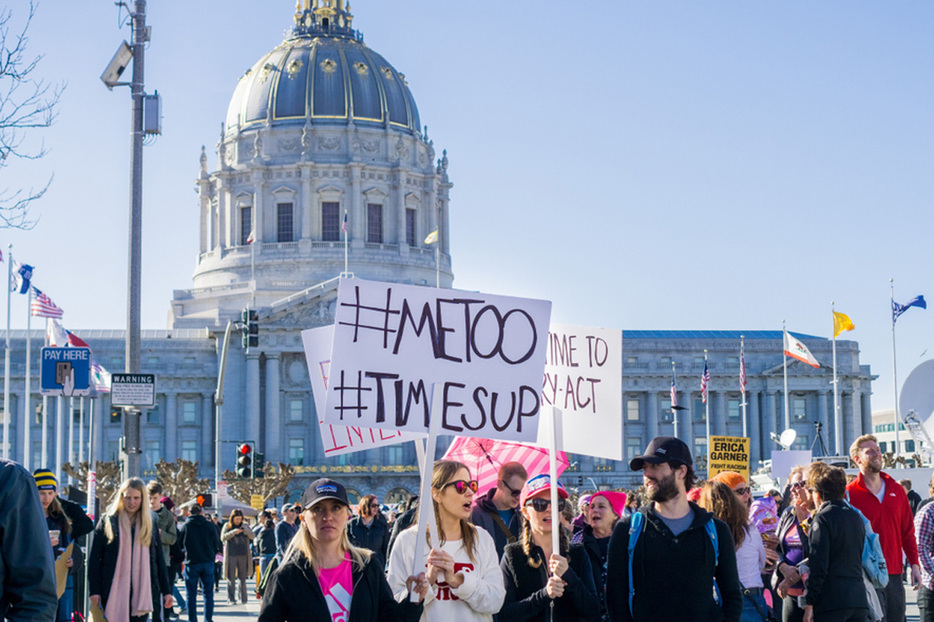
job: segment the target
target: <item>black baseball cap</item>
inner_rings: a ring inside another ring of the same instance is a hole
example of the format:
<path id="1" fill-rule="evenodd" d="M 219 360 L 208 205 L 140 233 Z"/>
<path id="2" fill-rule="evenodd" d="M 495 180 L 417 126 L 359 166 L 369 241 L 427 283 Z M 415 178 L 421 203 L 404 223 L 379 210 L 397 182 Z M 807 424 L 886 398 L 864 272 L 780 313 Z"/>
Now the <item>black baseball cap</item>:
<path id="1" fill-rule="evenodd" d="M 649 444 L 644 455 L 633 458 L 630 462 L 630 470 L 635 471 L 643 470 L 645 461 L 651 464 L 660 464 L 666 462 L 676 462 L 691 466 L 692 458 L 688 446 L 678 438 L 672 437 L 656 437 Z"/>
<path id="2" fill-rule="evenodd" d="M 328 499 L 334 499 L 348 506 L 349 504 L 345 487 L 337 481 L 327 478 L 321 478 L 311 483 L 303 494 L 301 501 L 301 506 L 305 509 L 309 509 L 319 502 Z"/>

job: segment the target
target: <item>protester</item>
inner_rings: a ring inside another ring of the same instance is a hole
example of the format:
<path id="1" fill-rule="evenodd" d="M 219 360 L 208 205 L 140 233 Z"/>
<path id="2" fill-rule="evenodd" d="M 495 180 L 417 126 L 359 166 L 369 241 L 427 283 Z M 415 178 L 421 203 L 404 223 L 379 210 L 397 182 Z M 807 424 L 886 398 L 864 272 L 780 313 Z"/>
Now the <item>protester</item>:
<path id="1" fill-rule="evenodd" d="M 227 522 L 222 529 L 221 540 L 225 545 L 224 550 L 224 575 L 227 580 L 228 604 L 236 604 L 236 581 L 240 581 L 240 604 L 246 604 L 248 599 L 246 581 L 251 574 L 252 566 L 251 542 L 255 538 L 253 533 L 244 522 L 243 510 L 234 509 L 231 513 Z"/>
<path id="2" fill-rule="evenodd" d="M 184 575 L 188 600 L 188 614 L 189 622 L 198 622 L 197 611 L 198 586 L 200 582 L 204 601 L 205 622 L 213 622 L 214 594 L 212 587 L 215 583 L 215 559 L 217 554 L 223 550 L 219 536 L 212 522 L 203 517 L 201 505 L 195 503 L 190 506 L 188 519 L 179 529 L 179 538 L 185 551 L 185 562 Z"/>
<path id="3" fill-rule="evenodd" d="M 609 619 L 615 621 L 642 621 L 677 620 L 738 622 L 741 616 L 742 601 L 732 537 L 728 527 L 709 513 L 687 499 L 686 493 L 694 484 L 693 460 L 686 444 L 674 437 L 657 437 L 651 441 L 644 454 L 629 461 L 631 471 L 643 470 L 646 504 L 633 516 L 620 521 L 614 530 L 609 546 L 606 591 Z M 629 535 L 634 522 L 641 523 L 640 532 Z M 714 596 L 714 582 L 719 592 L 719 603 Z M 634 544 L 631 560 L 629 551 L 631 536 Z"/>
<path id="4" fill-rule="evenodd" d="M 628 517 L 639 510 L 639 498 L 637 494 L 633 491 L 629 491 L 627 494 L 626 502 L 625 506 L 623 510 L 623 517 Z"/>
<path id="5" fill-rule="evenodd" d="M 350 541 L 355 547 L 368 549 L 376 555 L 376 561 L 380 568 L 385 568 L 387 557 L 387 552 L 390 534 L 390 528 L 380 511 L 379 503 L 374 495 L 364 495 L 358 505 L 358 515 L 350 520 L 347 528 Z"/>
<path id="6" fill-rule="evenodd" d="M 437 547 L 426 551 L 423 558 L 427 568 L 427 578 L 431 587 L 425 599 L 423 622 L 470 622 L 489 621 L 501 609 L 505 594 L 505 589 L 494 542 L 488 532 L 470 523 L 471 503 L 478 483 L 470 478 L 469 470 L 463 463 L 442 460 L 434 463 L 431 483 L 432 503 L 439 540 Z M 411 527 L 400 534 L 390 557 L 388 576 L 390 586 L 397 600 L 406 598 L 408 578 L 415 563 L 416 539 L 426 537 Z"/>
<path id="7" fill-rule="evenodd" d="M 581 543 L 588 554 L 592 570 L 594 584 L 597 591 L 600 608 L 600 619 L 607 620 L 606 600 L 605 596 L 607 557 L 609 542 L 615 526 L 620 519 L 626 503 L 626 495 L 620 492 L 610 491 L 597 491 L 591 495 L 589 507 L 590 515 L 589 525 L 584 526 L 572 539 L 573 544 Z"/>
<path id="8" fill-rule="evenodd" d="M 106 513 L 102 516 L 95 529 L 88 558 L 88 587 L 92 606 L 101 608 L 109 622 L 143 622 L 154 609 L 154 594 L 162 599 L 162 604 L 167 609 L 174 606 L 166 568 L 159 529 L 148 506 L 144 505 L 147 491 L 144 482 L 138 478 L 129 478 L 122 483 Z"/>
<path id="9" fill-rule="evenodd" d="M 387 549 L 387 562 L 393 548 L 394 544 L 400 533 L 411 526 L 417 520 L 418 504 L 418 495 L 413 495 L 408 498 L 403 507 L 404 510 L 392 525 L 390 537 Z"/>
<path id="10" fill-rule="evenodd" d="M 918 493 L 912 490 L 912 483 L 910 479 L 902 479 L 897 482 L 904 488 L 912 511 L 912 515 L 915 516 L 922 502 L 922 498 Z"/>
<path id="11" fill-rule="evenodd" d="M 506 592 L 504 604 L 498 615 L 499 619 L 514 622 L 533 620 L 544 622 L 561 622 L 594 621 L 599 619 L 599 606 L 588 556 L 581 545 L 570 546 L 567 533 L 562 531 L 559 536 L 560 553 L 552 550 L 551 482 L 549 475 L 540 475 L 528 481 L 522 492 L 521 503 L 523 520 L 519 541 L 507 545 L 501 564 Z M 559 511 L 564 511 L 568 494 L 558 482 Z"/>
<path id="12" fill-rule="evenodd" d="M 528 477 L 525 467 L 520 462 L 506 462 L 499 468 L 496 486 L 477 499 L 470 515 L 470 522 L 476 526 L 481 527 L 491 535 L 495 543 L 498 559 L 501 559 L 505 546 L 510 543 L 515 542 L 519 532 L 519 501 L 522 489 Z"/>
<path id="13" fill-rule="evenodd" d="M 765 549 L 757 528 L 749 522 L 747 509 L 743 504 L 743 498 L 726 482 L 721 477 L 722 473 L 704 485 L 699 505 L 727 525 L 732 536 L 736 557 L 737 571 L 743 596 L 742 622 L 761 622 L 772 613 L 763 596 L 763 584 L 761 574 L 766 562 Z"/>
<path id="14" fill-rule="evenodd" d="M 805 595 L 804 621 L 865 622 L 869 609 L 863 577 L 862 556 L 865 533 L 862 517 L 844 500 L 846 489 L 846 475 L 842 469 L 818 461 L 808 467 L 807 483 L 818 509 L 810 523 L 808 564 L 809 573 Z M 885 618 L 891 621 L 905 619 L 901 618 Z"/>
<path id="15" fill-rule="evenodd" d="M 170 557 L 170 548 L 177 538 L 177 527 L 172 512 L 164 507 L 161 500 L 164 492 L 163 486 L 157 480 L 151 480 L 147 485 L 147 490 L 150 507 L 155 514 L 163 550 L 163 558 L 168 569 L 171 564 Z M 158 622 L 162 620 L 160 603 L 158 597 L 153 598 L 153 621 Z"/>
<path id="16" fill-rule="evenodd" d="M 920 611 L 920 622 L 934 622 L 934 505 L 928 504 L 920 508 L 914 519 L 916 537 L 919 553 L 919 558 L 922 574 L 922 581 L 917 600 Z"/>
<path id="17" fill-rule="evenodd" d="M 878 534 L 889 575 L 888 585 L 879 591 L 879 598 L 887 621 L 902 621 L 905 617 L 905 587 L 901 576 L 903 572 L 903 552 L 910 565 L 910 581 L 915 590 L 921 585 L 921 575 L 911 510 L 905 490 L 890 476 L 882 471 L 882 454 L 874 435 L 863 435 L 856 439 L 850 448 L 850 455 L 860 470 L 859 474 L 847 487 L 849 502 L 861 512 L 870 521 L 873 531 Z"/>
<path id="18" fill-rule="evenodd" d="M 0 458 L 0 619 L 12 622 L 29 622 L 54 619 L 58 605 L 52 547 L 41 545 L 50 538 L 35 478 L 19 464 Z"/>
<path id="19" fill-rule="evenodd" d="M 34 472 L 35 482 L 45 517 L 44 523 L 47 528 L 53 552 L 53 557 L 57 559 L 66 552 L 68 546 L 73 542 L 71 522 L 64 513 L 57 494 L 57 481 L 51 470 L 39 469 Z M 67 622 L 71 620 L 74 609 L 74 576 L 81 566 L 80 561 L 76 564 L 76 559 L 80 560 L 82 550 L 77 546 L 72 546 L 72 551 L 67 561 L 68 573 L 64 592 L 59 600 L 57 613 L 54 619 L 59 622 Z"/>
<path id="20" fill-rule="evenodd" d="M 275 527 L 275 537 L 276 541 L 277 555 L 280 565 L 284 560 L 284 555 L 292 538 L 298 530 L 298 525 L 295 524 L 298 513 L 298 509 L 291 504 L 285 504 L 282 509 L 282 519 Z"/>
<path id="21" fill-rule="evenodd" d="M 339 620 L 395 621 L 400 620 L 415 622 L 422 615 L 423 605 L 410 603 L 408 591 L 415 591 L 423 602 L 428 590 L 428 581 L 425 574 L 405 578 L 406 592 L 400 602 L 396 601 L 375 555 L 350 543 L 347 528 L 350 512 L 346 491 L 343 485 L 333 480 L 322 478 L 313 482 L 304 493 L 302 500 L 304 511 L 299 529 L 286 551 L 283 564 L 271 577 L 264 594 L 258 620 L 262 622 L 283 622 L 287 621 L 320 622 Z M 327 601 L 327 609 L 321 605 Z"/>
<path id="22" fill-rule="evenodd" d="M 176 530 L 176 538 L 174 543 L 169 547 L 168 570 L 169 582 L 172 587 L 173 598 L 175 602 L 179 607 L 179 611 L 177 614 L 171 607 L 167 612 L 167 617 L 177 619 L 181 613 L 187 613 L 187 602 L 181 593 L 176 583 L 177 579 L 182 573 L 182 567 L 185 557 L 185 553 L 178 536 L 178 522 L 174 513 L 175 509 L 175 502 L 169 497 L 165 496 L 160 499 L 162 504 L 172 515 Z"/>
<path id="23" fill-rule="evenodd" d="M 738 497 L 748 512 L 753 500 L 752 489 L 748 485 L 745 479 L 741 474 L 734 471 L 722 471 L 712 478 L 712 480 L 721 482 L 729 486 Z"/>
<path id="24" fill-rule="evenodd" d="M 264 575 L 269 564 L 276 554 L 275 525 L 270 512 L 265 509 L 262 514 L 254 542 L 260 559 L 260 574 Z"/>
<path id="25" fill-rule="evenodd" d="M 572 521 L 573 527 L 573 533 L 575 534 L 581 531 L 585 525 L 589 525 L 589 506 L 591 495 L 589 494 L 584 494 L 579 497 L 577 502 L 578 514 Z"/>
<path id="26" fill-rule="evenodd" d="M 790 471 L 789 480 L 791 493 L 790 504 L 780 518 L 776 534 L 778 541 L 777 552 L 779 556 L 772 582 L 778 595 L 782 600 L 782 622 L 799 622 L 803 620 L 804 610 L 799 604 L 798 597 L 803 595 L 805 587 L 798 567 L 809 555 L 808 531 L 810 527 L 810 518 L 815 509 L 806 480 L 806 466 L 796 466 Z"/>

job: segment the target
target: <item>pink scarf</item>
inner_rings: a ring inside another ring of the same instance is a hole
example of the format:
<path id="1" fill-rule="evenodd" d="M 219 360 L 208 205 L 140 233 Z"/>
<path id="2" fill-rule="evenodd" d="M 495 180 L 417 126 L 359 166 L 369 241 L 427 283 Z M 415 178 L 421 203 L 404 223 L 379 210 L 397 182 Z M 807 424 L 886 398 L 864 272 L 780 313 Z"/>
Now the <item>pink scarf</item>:
<path id="1" fill-rule="evenodd" d="M 129 622 L 131 611 L 133 616 L 141 616 L 153 611 L 150 575 L 149 547 L 141 544 L 138 537 L 139 525 L 137 527 L 137 537 L 133 540 L 129 516 L 126 511 L 120 511 L 117 517 L 119 530 L 118 542 L 119 546 L 114 576 L 105 610 L 106 619 L 110 622 Z M 131 585 L 133 594 L 132 604 L 130 600 Z M 146 511 L 145 507 L 139 511 Z"/>

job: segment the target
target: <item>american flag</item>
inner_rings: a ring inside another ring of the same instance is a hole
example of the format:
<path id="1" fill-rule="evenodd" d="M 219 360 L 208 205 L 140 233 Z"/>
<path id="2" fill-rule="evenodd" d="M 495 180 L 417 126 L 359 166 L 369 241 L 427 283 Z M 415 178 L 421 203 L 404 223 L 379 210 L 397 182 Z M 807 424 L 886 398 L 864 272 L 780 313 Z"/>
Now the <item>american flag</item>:
<path id="1" fill-rule="evenodd" d="M 341 231 L 346 234 L 348 231 L 348 217 L 346 211 L 345 212 L 343 220 L 341 227 Z"/>
<path id="2" fill-rule="evenodd" d="M 671 386 L 670 390 L 671 406 L 672 410 L 677 408 L 677 391 L 675 379 L 674 370 L 672 372 Z"/>
<path id="3" fill-rule="evenodd" d="M 740 386 L 741 392 L 744 396 L 745 393 L 747 381 L 744 359 L 744 354 L 741 348 L 740 365 Z"/>
<path id="4" fill-rule="evenodd" d="M 63 315 L 63 310 L 56 305 L 46 294 L 34 287 L 31 290 L 31 315 L 35 317 L 56 318 L 61 318 Z"/>
<path id="5" fill-rule="evenodd" d="M 710 379 L 709 369 L 708 368 L 707 362 L 705 359 L 705 366 L 701 381 L 701 385 L 702 403 L 706 403 L 708 396 L 708 386 Z"/>

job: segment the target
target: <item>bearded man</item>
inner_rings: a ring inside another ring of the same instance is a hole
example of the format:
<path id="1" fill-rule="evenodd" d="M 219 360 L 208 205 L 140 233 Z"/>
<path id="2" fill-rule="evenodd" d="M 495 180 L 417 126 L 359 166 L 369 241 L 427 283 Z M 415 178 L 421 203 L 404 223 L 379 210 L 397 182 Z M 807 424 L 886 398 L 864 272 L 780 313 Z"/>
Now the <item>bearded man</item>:
<path id="1" fill-rule="evenodd" d="M 606 592 L 608 614 L 611 621 L 655 621 L 659 620 L 739 622 L 742 610 L 742 595 L 737 570 L 733 541 L 728 527 L 708 512 L 687 499 L 686 491 L 694 485 L 695 477 L 690 450 L 681 440 L 671 437 L 657 437 L 651 441 L 644 455 L 631 459 L 630 470 L 642 470 L 647 502 L 637 513 L 618 522 L 611 537 L 608 550 Z M 632 529 L 638 536 L 629 560 L 630 528 L 639 523 L 641 527 Z"/>
<path id="2" fill-rule="evenodd" d="M 895 479 L 882 471 L 882 454 L 875 435 L 863 435 L 856 439 L 850 448 L 850 455 L 861 472 L 847 487 L 850 503 L 862 512 L 870 522 L 873 530 L 878 535 L 889 573 L 889 581 L 887 587 L 877 590 L 884 613 L 884 622 L 901 622 L 905 620 L 906 609 L 904 584 L 902 580 L 903 564 L 903 551 L 911 567 L 910 577 L 913 588 L 917 590 L 921 584 L 921 572 L 912 512 L 905 490 Z"/>

